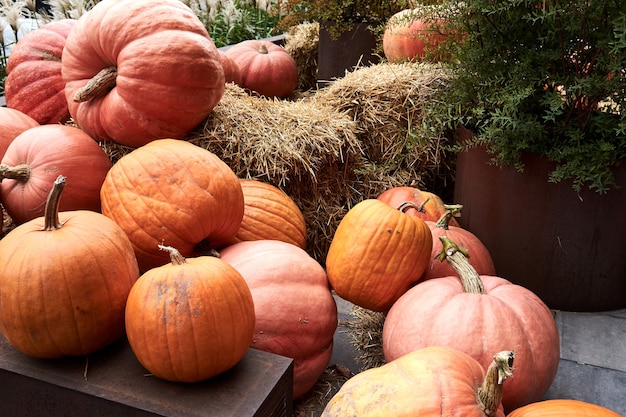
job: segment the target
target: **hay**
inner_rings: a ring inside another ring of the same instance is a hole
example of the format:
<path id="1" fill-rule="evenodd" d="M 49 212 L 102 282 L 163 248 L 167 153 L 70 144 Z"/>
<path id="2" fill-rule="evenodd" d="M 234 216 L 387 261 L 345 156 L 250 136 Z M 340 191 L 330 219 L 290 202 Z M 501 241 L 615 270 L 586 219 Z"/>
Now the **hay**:
<path id="1" fill-rule="evenodd" d="M 252 96 L 233 84 L 227 84 L 223 98 L 206 120 L 185 139 L 216 154 L 229 165 L 240 178 L 253 178 L 273 184 L 284 190 L 299 205 L 307 224 L 307 252 L 322 264 L 337 226 L 348 210 L 363 199 L 374 198 L 387 188 L 398 186 L 419 186 L 434 192 L 432 184 L 448 175 L 449 170 L 442 143 L 445 139 L 443 132 L 426 132 L 422 127 L 425 106 L 438 95 L 438 90 L 446 86 L 446 72 L 434 64 L 383 64 L 359 69 L 334 82 L 329 86 L 300 99 L 282 100 Z M 131 150 L 115 144 L 101 144 L 113 161 Z"/>
<path id="2" fill-rule="evenodd" d="M 321 415 L 326 405 L 330 400 L 339 390 L 346 381 L 353 376 L 350 370 L 338 365 L 332 365 L 326 368 L 312 389 L 302 397 L 294 400 L 294 417 L 317 417 Z"/>
<path id="3" fill-rule="evenodd" d="M 360 366 L 361 371 L 382 366 L 385 362 L 382 341 L 382 334 L 385 317 L 385 313 L 376 312 L 354 305 L 351 310 L 350 314 L 354 319 L 346 321 L 345 325 L 349 330 L 349 334 L 351 338 L 351 343 L 359 353 L 355 358 L 356 361 Z"/>
<path id="4" fill-rule="evenodd" d="M 315 22 L 297 25 L 289 29 L 285 39 L 285 50 L 293 57 L 297 64 L 299 76 L 296 88 L 302 91 L 313 89 L 316 87 L 317 77 L 317 65 L 319 37 L 319 23 Z"/>

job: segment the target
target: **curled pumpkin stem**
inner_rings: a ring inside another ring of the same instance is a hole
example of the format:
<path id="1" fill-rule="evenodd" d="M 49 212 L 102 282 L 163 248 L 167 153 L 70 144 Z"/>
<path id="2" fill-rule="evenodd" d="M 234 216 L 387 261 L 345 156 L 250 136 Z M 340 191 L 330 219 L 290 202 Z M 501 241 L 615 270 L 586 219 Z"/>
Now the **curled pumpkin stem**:
<path id="1" fill-rule="evenodd" d="M 77 91 L 73 97 L 73 101 L 78 102 L 85 102 L 108 92 L 115 86 L 117 74 L 117 68 L 113 66 L 104 69 L 94 76 L 90 81 Z"/>
<path id="2" fill-rule="evenodd" d="M 484 286 L 479 274 L 468 261 L 469 255 L 467 251 L 459 246 L 448 237 L 446 236 L 440 236 L 439 238 L 443 245 L 441 253 L 435 258 L 441 261 L 447 261 L 450 266 L 457 272 L 461 281 L 465 292 L 468 293 L 484 294 Z"/>
<path id="3" fill-rule="evenodd" d="M 4 179 L 9 179 L 16 180 L 20 182 L 26 182 L 30 179 L 31 173 L 31 169 L 30 165 L 26 164 L 19 164 L 13 167 L 9 166 L 5 164 L 0 164 L 0 182 Z"/>
<path id="4" fill-rule="evenodd" d="M 515 356 L 515 351 L 502 351 L 494 355 L 494 359 L 488 368 L 482 384 L 478 391 L 478 400 L 486 416 L 490 417 L 494 416 L 502 400 L 503 394 L 503 384 L 505 380 L 513 375 L 513 364 Z"/>
<path id="5" fill-rule="evenodd" d="M 407 209 L 412 208 L 418 211 L 419 212 L 425 213 L 426 212 L 423 207 L 428 202 L 429 198 L 427 198 L 423 203 L 418 206 L 418 205 L 412 202 L 408 201 L 404 202 L 397 207 L 397 211 L 398 210 L 404 213 Z"/>
<path id="6" fill-rule="evenodd" d="M 461 211 L 463 206 L 459 204 L 453 205 L 444 205 L 445 211 L 443 215 L 439 218 L 436 224 L 436 227 L 441 228 L 445 230 L 449 230 L 449 222 L 451 218 L 456 217 L 461 217 Z"/>

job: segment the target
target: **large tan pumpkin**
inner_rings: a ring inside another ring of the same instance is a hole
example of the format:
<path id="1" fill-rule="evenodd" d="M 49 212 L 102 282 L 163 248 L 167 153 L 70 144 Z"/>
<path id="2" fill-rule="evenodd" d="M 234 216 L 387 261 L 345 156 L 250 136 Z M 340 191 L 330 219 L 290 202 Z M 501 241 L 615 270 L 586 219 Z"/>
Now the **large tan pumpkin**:
<path id="1" fill-rule="evenodd" d="M 203 121 L 222 97 L 225 85 L 224 74 L 218 51 L 202 23 L 189 7 L 177 0 L 103 0 L 80 18 L 68 36 L 62 58 L 62 75 L 66 83 L 65 92 L 71 115 L 78 126 L 94 137 L 105 140 L 111 140 L 130 147 L 138 147 L 158 138 L 182 138 Z"/>
<path id="2" fill-rule="evenodd" d="M 250 288 L 254 301 L 256 320 L 254 336 L 251 347 L 289 357 L 294 359 L 294 376 L 293 397 L 298 398 L 311 389 L 328 365 L 332 355 L 334 333 L 337 326 L 337 308 L 329 287 L 326 273 L 320 264 L 312 258 L 302 249 L 292 244 L 274 240 L 256 240 L 237 243 L 224 249 L 220 253 L 221 259 L 231 265 L 240 272 Z"/>
<path id="3" fill-rule="evenodd" d="M 128 235 L 136 252 L 141 271 L 168 263 L 171 259 L 166 252 L 153 249 L 160 244 L 176 247 L 184 257 L 189 257 L 223 245 L 232 240 L 240 226 L 244 211 L 244 200 L 240 181 L 231 169 L 217 156 L 205 149 L 185 141 L 173 139 L 159 139 L 132 151 L 118 160 L 108 172 L 101 189 L 102 213 L 116 221 Z"/>
<path id="4" fill-rule="evenodd" d="M 514 373 L 512 368 L 514 356 L 512 351 L 504 351 L 493 354 L 491 363 L 486 371 L 477 361 L 461 351 L 444 347 L 430 347 L 414 351 L 394 361 L 379 367 L 366 370 L 349 379 L 331 399 L 322 413 L 323 417 L 504 417 L 501 401 L 502 395 L 502 383 Z"/>

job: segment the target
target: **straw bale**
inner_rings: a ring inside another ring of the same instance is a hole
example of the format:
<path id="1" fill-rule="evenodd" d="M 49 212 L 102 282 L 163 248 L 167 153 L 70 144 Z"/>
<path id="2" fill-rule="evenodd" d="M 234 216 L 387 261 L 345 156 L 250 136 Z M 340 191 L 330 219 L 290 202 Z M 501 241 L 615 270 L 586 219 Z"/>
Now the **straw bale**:
<path id="1" fill-rule="evenodd" d="M 314 22 L 297 25 L 289 29 L 285 37 L 285 50 L 293 57 L 297 64 L 299 76 L 296 88 L 302 91 L 313 89 L 316 85 L 317 77 L 317 65 L 319 37 L 319 23 Z"/>

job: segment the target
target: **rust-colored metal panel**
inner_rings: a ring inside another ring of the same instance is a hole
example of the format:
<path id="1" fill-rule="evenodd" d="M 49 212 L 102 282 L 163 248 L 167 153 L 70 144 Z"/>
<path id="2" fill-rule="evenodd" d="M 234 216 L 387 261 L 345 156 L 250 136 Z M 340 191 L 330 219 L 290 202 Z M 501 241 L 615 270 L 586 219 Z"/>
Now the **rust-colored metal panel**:
<path id="1" fill-rule="evenodd" d="M 533 155 L 524 156 L 525 169 L 522 174 L 512 167 L 501 168 L 488 164 L 489 157 L 482 148 L 474 148 L 458 155 L 454 196 L 454 203 L 463 204 L 462 216 L 459 220 L 460 225 L 476 234 L 487 247 L 492 255 L 498 275 L 530 289 L 543 299 L 550 308 L 568 311 L 602 311 L 626 308 L 626 249 L 622 242 L 626 228 L 626 167 L 623 163 L 614 173 L 621 188 L 604 195 L 585 190 L 577 194 L 569 182 L 549 183 L 548 176 L 554 166 L 548 161 Z"/>

